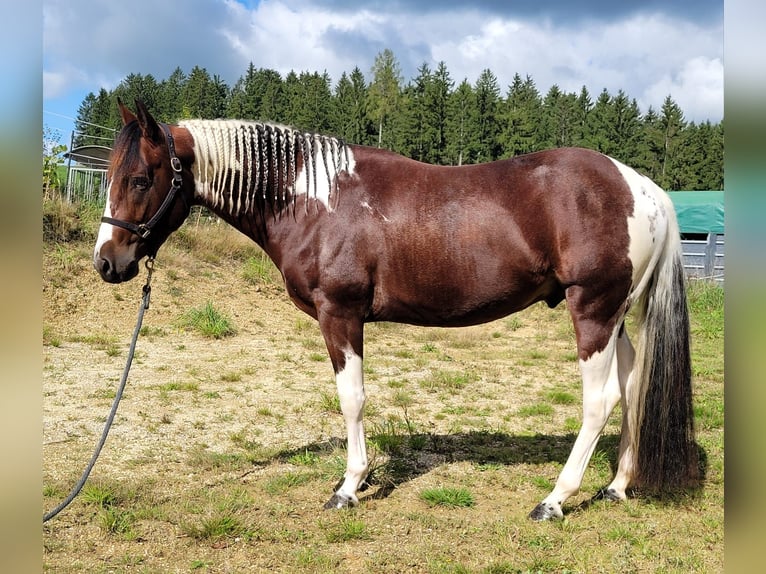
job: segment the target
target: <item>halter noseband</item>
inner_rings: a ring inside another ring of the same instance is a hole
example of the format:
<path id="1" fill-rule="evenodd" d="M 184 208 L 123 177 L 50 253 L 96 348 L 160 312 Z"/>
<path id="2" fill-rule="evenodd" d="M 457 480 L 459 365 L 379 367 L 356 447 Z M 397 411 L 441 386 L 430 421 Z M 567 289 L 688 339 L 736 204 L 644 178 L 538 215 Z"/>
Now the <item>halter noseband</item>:
<path id="1" fill-rule="evenodd" d="M 101 221 L 130 231 L 143 239 L 147 238 L 156 224 L 162 218 L 172 205 L 177 194 L 181 188 L 182 184 L 182 166 L 180 161 L 175 152 L 174 139 L 167 125 L 163 123 L 158 124 L 162 129 L 166 137 L 170 159 L 171 167 L 173 171 L 173 178 L 169 192 L 153 217 L 146 223 L 137 224 L 109 217 L 103 216 Z M 185 197 L 181 194 L 181 198 L 187 203 Z"/>

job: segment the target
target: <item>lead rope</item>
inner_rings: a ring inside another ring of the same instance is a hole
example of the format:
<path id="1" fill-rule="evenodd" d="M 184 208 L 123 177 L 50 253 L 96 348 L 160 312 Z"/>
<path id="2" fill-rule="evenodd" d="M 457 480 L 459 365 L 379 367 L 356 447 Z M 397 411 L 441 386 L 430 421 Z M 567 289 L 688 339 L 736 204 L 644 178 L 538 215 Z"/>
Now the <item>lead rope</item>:
<path id="1" fill-rule="evenodd" d="M 100 439 L 89 463 L 79 481 L 72 490 L 66 499 L 54 509 L 43 516 L 43 524 L 54 517 L 70 504 L 83 487 L 88 478 L 105 443 L 125 387 L 135 350 L 137 339 L 141 328 L 144 312 L 149 308 L 151 288 L 151 278 L 153 271 L 154 257 L 149 257 L 145 263 L 148 274 L 146 282 L 143 288 L 143 295 L 141 304 L 139 308 L 138 316 L 128 354 L 127 360 L 120 383 Z"/>

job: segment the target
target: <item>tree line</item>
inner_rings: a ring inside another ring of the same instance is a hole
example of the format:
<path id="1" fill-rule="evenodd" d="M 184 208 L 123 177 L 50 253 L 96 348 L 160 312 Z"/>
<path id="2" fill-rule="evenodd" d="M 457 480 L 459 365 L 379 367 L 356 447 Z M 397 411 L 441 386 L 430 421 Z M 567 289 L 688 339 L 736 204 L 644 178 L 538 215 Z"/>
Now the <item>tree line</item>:
<path id="1" fill-rule="evenodd" d="M 423 62 L 414 78 L 406 82 L 394 53 L 386 49 L 376 56 L 368 81 L 358 67 L 342 75 L 334 86 L 328 73 L 290 71 L 285 77 L 273 69 L 256 68 L 252 63 L 232 87 L 197 65 L 188 74 L 177 68 L 168 78 L 159 81 L 151 75 L 129 74 L 114 90 L 88 94 L 77 111 L 75 147 L 88 144 L 109 145 L 121 123 L 116 103 L 118 97 L 131 106 L 135 98 L 141 98 L 160 121 L 171 123 L 190 118 L 235 118 L 278 122 L 304 130 L 338 136 L 348 142 L 386 148 L 427 163 L 454 165 L 485 162 L 554 147 L 577 146 L 599 150 L 643 172 L 666 190 L 723 190 L 723 123 L 687 122 L 681 109 L 668 94 L 660 110 L 650 108 L 642 114 L 636 102 L 621 90 L 611 95 L 605 88 L 594 98 L 584 85 L 578 93 L 566 93 L 554 84 L 543 96 L 531 77 L 516 74 L 504 94 L 494 72 L 485 68 L 472 85 L 466 78 L 457 84 L 442 61 L 433 69 Z"/>

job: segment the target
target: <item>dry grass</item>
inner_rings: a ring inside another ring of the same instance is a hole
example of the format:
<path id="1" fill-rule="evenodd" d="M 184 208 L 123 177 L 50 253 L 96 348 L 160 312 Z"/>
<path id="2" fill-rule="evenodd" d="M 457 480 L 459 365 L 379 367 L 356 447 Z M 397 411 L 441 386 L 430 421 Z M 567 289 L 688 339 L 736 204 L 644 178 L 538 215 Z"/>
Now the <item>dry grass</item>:
<path id="1" fill-rule="evenodd" d="M 391 324 L 369 325 L 366 330 L 367 429 L 374 470 L 360 507 L 339 513 L 320 510 L 345 468 L 344 432 L 334 393 L 332 373 L 317 326 L 291 306 L 278 283 L 256 283 L 242 268 L 258 252 L 234 231 L 190 226 L 160 252 L 150 307 L 126 394 L 108 442 L 87 489 L 66 511 L 43 527 L 44 570 L 57 573 L 282 572 L 588 572 L 721 572 L 723 567 L 723 333 L 714 295 L 693 308 L 698 439 L 706 457 L 707 478 L 703 490 L 666 500 L 634 498 L 622 504 L 588 503 L 591 496 L 609 480 L 618 438 L 620 412 L 614 412 L 585 476 L 582 493 L 566 503 L 564 522 L 535 524 L 525 516 L 552 486 L 570 450 L 580 420 L 580 382 L 567 310 L 537 306 L 495 323 L 460 330 L 426 329 Z M 120 373 L 140 296 L 140 279 L 128 285 L 104 285 L 89 266 L 89 245 L 46 246 L 44 260 L 44 508 L 53 508 L 75 482 L 97 439 Z M 210 300 L 235 324 L 236 335 L 215 341 L 177 327 L 178 317 Z M 433 493 L 459 494 L 460 504 L 432 503 Z"/>

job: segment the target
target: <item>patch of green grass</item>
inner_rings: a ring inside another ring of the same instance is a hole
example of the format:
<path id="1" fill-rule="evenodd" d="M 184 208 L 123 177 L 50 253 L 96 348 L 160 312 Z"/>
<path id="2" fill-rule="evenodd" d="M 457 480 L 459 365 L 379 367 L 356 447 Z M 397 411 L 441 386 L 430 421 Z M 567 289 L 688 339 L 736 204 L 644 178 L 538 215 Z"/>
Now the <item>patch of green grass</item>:
<path id="1" fill-rule="evenodd" d="M 141 326 L 140 332 L 139 332 L 141 336 L 150 337 L 161 337 L 166 335 L 167 333 L 164 328 L 158 327 L 145 326 Z"/>
<path id="2" fill-rule="evenodd" d="M 326 572 L 335 571 L 334 568 L 339 564 L 339 560 L 332 558 L 321 553 L 314 547 L 300 548 L 294 552 L 296 564 L 312 572 Z"/>
<path id="3" fill-rule="evenodd" d="M 132 539 L 136 537 L 133 531 L 133 526 L 136 520 L 134 512 L 111 507 L 103 509 L 99 512 L 99 520 L 100 526 L 105 532 L 115 535 L 119 535 L 126 539 Z"/>
<path id="4" fill-rule="evenodd" d="M 340 400 L 337 394 L 338 393 L 322 392 L 321 391 L 319 401 L 319 409 L 322 411 L 332 413 L 341 413 Z"/>
<path id="5" fill-rule="evenodd" d="M 220 377 L 220 380 L 226 382 L 240 382 L 242 379 L 242 373 L 235 371 L 224 372 Z"/>
<path id="6" fill-rule="evenodd" d="M 564 391 L 549 391 L 545 393 L 545 398 L 554 404 L 566 405 L 573 404 L 577 403 L 577 398 L 574 394 Z"/>
<path id="7" fill-rule="evenodd" d="M 356 517 L 356 513 L 352 512 L 347 512 L 339 513 L 337 521 L 324 527 L 325 535 L 328 542 L 333 543 L 345 542 L 353 540 L 369 540 L 371 537 L 364 521 Z"/>
<path id="8" fill-rule="evenodd" d="M 93 333 L 86 335 L 74 335 L 68 338 L 72 342 L 84 343 L 92 346 L 95 348 L 106 351 L 108 356 L 116 356 L 120 351 L 118 340 L 117 338 L 111 335 L 100 333 Z"/>
<path id="9" fill-rule="evenodd" d="M 190 467 L 202 470 L 239 470 L 251 465 L 254 457 L 249 453 L 220 453 L 208 450 L 204 445 L 198 445 L 191 449 L 187 458 L 187 463 Z"/>
<path id="10" fill-rule="evenodd" d="M 48 325 L 44 325 L 43 330 L 42 337 L 44 346 L 60 347 L 62 341 L 61 337 L 54 332 L 52 327 Z"/>
<path id="11" fill-rule="evenodd" d="M 714 339 L 718 339 L 723 336 L 724 326 L 724 291 L 722 287 L 714 283 L 707 281 L 695 280 L 688 283 L 687 293 L 689 309 L 693 319 L 694 335 Z"/>
<path id="12" fill-rule="evenodd" d="M 523 406 L 519 408 L 516 414 L 523 417 L 540 416 L 545 416 L 553 414 L 554 410 L 550 404 L 546 403 L 538 403 L 535 404 Z"/>
<path id="13" fill-rule="evenodd" d="M 108 508 L 113 506 L 118 503 L 119 497 L 115 488 L 109 485 L 97 482 L 91 482 L 84 485 L 80 493 L 81 497 L 85 502 L 96 505 L 101 508 Z"/>
<path id="14" fill-rule="evenodd" d="M 216 541 L 225 538 L 250 538 L 254 531 L 243 523 L 240 518 L 230 513 L 223 513 L 202 519 L 199 524 L 195 524 L 187 522 L 181 523 L 180 528 L 183 533 L 191 538 L 199 541 L 208 540 Z"/>
<path id="15" fill-rule="evenodd" d="M 264 490 L 271 495 L 276 495 L 281 494 L 292 488 L 305 484 L 317 478 L 317 473 L 313 472 L 293 472 L 291 471 L 270 479 L 264 485 Z"/>
<path id="16" fill-rule="evenodd" d="M 564 424 L 564 430 L 570 432 L 575 432 L 579 431 L 581 425 L 580 420 L 575 417 L 566 417 Z"/>
<path id="17" fill-rule="evenodd" d="M 257 451 L 262 447 L 261 443 L 251 438 L 244 430 L 232 433 L 228 436 L 233 444 L 238 447 L 248 451 Z"/>
<path id="18" fill-rule="evenodd" d="M 465 488 L 455 488 L 438 487 L 425 489 L 420 494 L 420 498 L 432 506 L 461 507 L 471 507 L 475 505 L 475 501 L 473 496 L 469 490 Z"/>
<path id="19" fill-rule="evenodd" d="M 190 309 L 181 316 L 178 321 L 179 326 L 191 329 L 206 337 L 218 339 L 230 336 L 236 334 L 236 329 L 231 320 L 223 313 L 217 310 L 210 301 L 203 306 Z"/>
<path id="20" fill-rule="evenodd" d="M 298 453 L 293 455 L 288 458 L 288 462 L 292 464 L 303 466 L 313 466 L 317 464 L 320 459 L 318 455 L 314 452 L 306 450 L 302 453 Z"/>
<path id="21" fill-rule="evenodd" d="M 457 372 L 453 371 L 438 370 L 423 380 L 419 383 L 422 388 L 430 392 L 436 392 L 444 390 L 455 393 L 463 389 L 465 386 L 478 380 L 478 375 L 472 371 Z"/>
<path id="22" fill-rule="evenodd" d="M 258 254 L 247 258 L 243 264 L 241 274 L 244 280 L 251 285 L 270 285 L 275 283 L 278 273 L 275 266 L 264 252 L 258 252 Z"/>

